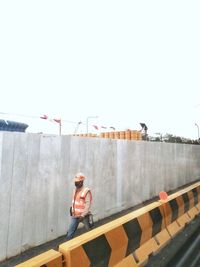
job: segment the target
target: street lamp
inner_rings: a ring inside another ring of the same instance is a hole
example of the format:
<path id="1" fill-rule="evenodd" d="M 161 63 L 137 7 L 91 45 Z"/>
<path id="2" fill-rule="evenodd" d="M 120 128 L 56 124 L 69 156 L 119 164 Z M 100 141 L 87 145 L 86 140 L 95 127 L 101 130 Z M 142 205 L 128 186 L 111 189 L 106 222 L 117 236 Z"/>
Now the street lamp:
<path id="1" fill-rule="evenodd" d="M 81 124 L 83 123 L 80 121 L 79 121 L 76 126 L 75 131 L 74 129 L 74 133 L 75 135 L 80 125 Z"/>
<path id="2" fill-rule="evenodd" d="M 199 139 L 199 126 L 196 122 L 195 125 L 197 127 L 198 133 L 198 141 Z"/>
<path id="3" fill-rule="evenodd" d="M 87 135 L 88 133 L 88 123 L 89 119 L 94 118 L 98 118 L 98 116 L 88 116 L 86 121 L 86 125 Z"/>

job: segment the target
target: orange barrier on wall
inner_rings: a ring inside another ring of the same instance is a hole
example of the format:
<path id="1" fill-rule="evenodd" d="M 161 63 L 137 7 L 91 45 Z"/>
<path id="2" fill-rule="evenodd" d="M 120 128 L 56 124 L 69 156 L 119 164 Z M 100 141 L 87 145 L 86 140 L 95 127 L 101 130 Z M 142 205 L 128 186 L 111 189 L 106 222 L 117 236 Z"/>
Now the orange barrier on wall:
<path id="1" fill-rule="evenodd" d="M 105 132 L 104 134 L 104 138 L 109 138 L 109 132 Z"/>
<path id="2" fill-rule="evenodd" d="M 125 139 L 125 131 L 120 131 L 119 134 L 119 138 L 121 139 Z"/>
<path id="3" fill-rule="evenodd" d="M 137 140 L 138 137 L 137 134 L 138 131 L 132 130 L 131 131 L 130 136 L 132 141 L 133 140 Z"/>
<path id="4" fill-rule="evenodd" d="M 16 267 L 44 267 L 42 266 L 51 267 L 62 267 L 62 254 L 59 252 L 52 249 L 48 251 L 41 254 L 26 261 L 22 263 L 15 266 Z"/>
<path id="5" fill-rule="evenodd" d="M 100 133 L 100 137 L 99 135 L 100 138 L 105 138 L 105 133 L 104 132 Z"/>
<path id="6" fill-rule="evenodd" d="M 142 135 L 140 131 L 134 130 L 127 130 L 125 131 L 119 131 L 105 132 L 101 132 L 98 136 L 98 134 L 87 133 L 81 134 L 73 134 L 73 136 L 86 137 L 98 137 L 103 138 L 118 139 L 135 140 L 142 140 Z"/>
<path id="7" fill-rule="evenodd" d="M 131 138 L 131 134 L 130 130 L 126 130 L 128 131 L 125 131 L 125 139 L 130 140 Z"/>
<path id="8" fill-rule="evenodd" d="M 114 132 L 109 132 L 109 138 L 114 139 Z"/>
<path id="9" fill-rule="evenodd" d="M 142 140 L 142 134 L 139 130 L 137 133 L 137 140 Z"/>
<path id="10" fill-rule="evenodd" d="M 115 131 L 117 132 L 114 132 L 114 139 L 119 139 L 120 137 L 119 132 Z"/>

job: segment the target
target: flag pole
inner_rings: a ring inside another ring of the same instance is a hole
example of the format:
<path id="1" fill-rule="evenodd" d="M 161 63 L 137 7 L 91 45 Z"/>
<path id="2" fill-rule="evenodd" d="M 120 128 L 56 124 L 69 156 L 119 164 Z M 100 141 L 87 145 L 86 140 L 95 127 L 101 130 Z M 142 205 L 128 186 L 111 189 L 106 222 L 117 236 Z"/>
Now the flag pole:
<path id="1" fill-rule="evenodd" d="M 62 124 L 61 126 L 61 121 L 60 119 L 59 126 L 59 135 L 61 135 L 61 130 Z"/>

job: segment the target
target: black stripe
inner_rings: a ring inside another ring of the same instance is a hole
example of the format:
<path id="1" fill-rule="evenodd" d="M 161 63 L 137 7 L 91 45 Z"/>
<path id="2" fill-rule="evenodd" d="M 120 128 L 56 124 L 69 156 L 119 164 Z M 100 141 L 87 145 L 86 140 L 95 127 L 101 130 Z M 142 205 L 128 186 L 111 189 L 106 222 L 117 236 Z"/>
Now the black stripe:
<path id="1" fill-rule="evenodd" d="M 108 266 L 111 253 L 111 248 L 105 236 L 106 235 L 102 235 L 90 241 L 82 245 L 82 246 L 86 253 L 90 261 L 90 267 L 106 267 Z"/>
<path id="2" fill-rule="evenodd" d="M 153 231 L 152 236 L 153 236 L 160 232 L 162 229 L 161 230 L 162 224 L 162 215 L 159 209 L 160 208 L 156 208 L 154 209 L 150 211 L 149 211 L 151 219 L 152 219 L 153 223 Z"/>
<path id="3" fill-rule="evenodd" d="M 196 188 L 192 189 L 192 190 L 194 198 L 194 205 L 197 205 L 199 201 L 198 198 L 198 193 L 197 188 Z"/>
<path id="4" fill-rule="evenodd" d="M 169 202 L 169 203 L 172 210 L 172 217 L 171 222 L 175 221 L 177 219 L 178 215 L 178 205 L 176 199 L 174 199 Z"/>
<path id="5" fill-rule="evenodd" d="M 142 231 L 137 219 L 134 219 L 124 224 L 123 225 L 123 226 L 128 238 L 128 244 L 127 248 L 126 255 L 127 256 L 132 253 L 136 249 L 140 246 L 141 237 L 142 233 Z"/>
<path id="6" fill-rule="evenodd" d="M 187 212 L 189 209 L 189 198 L 187 193 L 185 193 L 181 196 L 183 197 L 184 205 L 184 212 Z"/>

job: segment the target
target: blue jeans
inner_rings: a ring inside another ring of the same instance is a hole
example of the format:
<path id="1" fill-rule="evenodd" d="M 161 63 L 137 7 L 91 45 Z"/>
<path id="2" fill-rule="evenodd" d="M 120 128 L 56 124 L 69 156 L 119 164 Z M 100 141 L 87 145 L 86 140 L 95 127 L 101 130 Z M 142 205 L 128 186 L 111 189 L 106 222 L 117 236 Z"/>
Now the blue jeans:
<path id="1" fill-rule="evenodd" d="M 80 219 L 75 217 L 71 217 L 71 221 L 67 234 L 67 240 L 69 240 L 73 238 L 76 231 L 80 222 L 81 222 L 83 223 L 87 231 L 89 231 L 91 228 L 89 224 L 89 216 L 87 215 L 82 219 L 84 220 L 80 221 Z"/>

